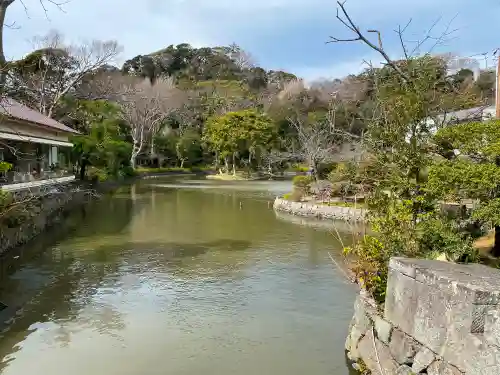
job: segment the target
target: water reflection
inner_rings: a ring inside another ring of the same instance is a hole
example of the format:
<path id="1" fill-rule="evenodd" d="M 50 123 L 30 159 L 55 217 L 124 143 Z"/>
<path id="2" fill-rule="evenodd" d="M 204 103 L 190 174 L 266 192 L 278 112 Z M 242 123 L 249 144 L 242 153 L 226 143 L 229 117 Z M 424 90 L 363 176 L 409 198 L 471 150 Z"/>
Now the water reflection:
<path id="1" fill-rule="evenodd" d="M 278 220 L 268 203 L 279 191 L 290 187 L 281 182 L 275 185 L 269 182 L 237 185 L 198 182 L 186 178 L 172 183 L 155 180 L 125 188 L 86 209 L 80 224 L 72 227 L 69 236 L 55 236 L 50 246 L 49 235 L 45 236 L 45 252 L 33 244 L 33 251 L 37 256 L 24 258 L 21 267 L 5 276 L 0 298 L 11 310 L 22 302 L 26 303 L 9 324 L 0 341 L 0 357 L 4 357 L 2 375 L 23 375 L 28 373 L 88 375 L 163 374 L 167 372 L 190 375 L 217 370 L 218 374 L 253 374 L 257 372 L 279 374 L 346 374 L 343 343 L 352 313 L 351 308 L 355 290 L 344 283 L 343 276 L 332 268 L 327 253 L 341 253 L 328 231 Z M 0 322 L 9 319 L 0 312 Z"/>

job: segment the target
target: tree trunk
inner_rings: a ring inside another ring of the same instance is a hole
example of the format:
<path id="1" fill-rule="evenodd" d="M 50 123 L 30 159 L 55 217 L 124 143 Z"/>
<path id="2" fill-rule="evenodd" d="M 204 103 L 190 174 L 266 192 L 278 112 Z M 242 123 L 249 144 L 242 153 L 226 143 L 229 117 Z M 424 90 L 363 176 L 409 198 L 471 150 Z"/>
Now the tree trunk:
<path id="1" fill-rule="evenodd" d="M 234 153 L 232 156 L 232 164 L 233 176 L 236 176 L 236 158 Z"/>
<path id="2" fill-rule="evenodd" d="M 0 58 L 0 88 L 3 88 L 5 84 L 7 72 L 6 71 L 6 60 L 4 52 L 4 42 L 3 38 L 4 34 L 4 26 L 7 9 L 13 2 L 15 0 L 0 0 Z"/>
<path id="3" fill-rule="evenodd" d="M 492 249 L 491 254 L 496 257 L 500 257 L 500 226 L 495 226 L 494 229 L 495 229 L 494 240 L 494 245 Z"/>
<path id="4" fill-rule="evenodd" d="M 133 153 L 131 156 L 130 163 L 131 167 L 135 169 L 136 167 L 136 157 Z"/>
<path id="5" fill-rule="evenodd" d="M 80 176 L 80 180 L 85 180 L 85 175 L 87 163 L 87 161 L 86 159 L 82 159 L 80 165 L 80 170 L 79 172 Z"/>
<path id="6" fill-rule="evenodd" d="M 184 159 L 181 159 L 180 168 L 183 168 L 184 163 Z"/>
<path id="7" fill-rule="evenodd" d="M 9 2 L 2 1 L 0 4 L 0 23 L 1 21 L 0 28 L 0 64 L 4 65 L 6 62 L 6 60 L 4 52 L 4 42 L 3 38 L 4 34 L 4 27 L 5 19 L 7 8 L 10 5 Z"/>
<path id="8" fill-rule="evenodd" d="M 224 158 L 225 166 L 225 173 L 229 173 L 229 162 L 227 157 Z"/>

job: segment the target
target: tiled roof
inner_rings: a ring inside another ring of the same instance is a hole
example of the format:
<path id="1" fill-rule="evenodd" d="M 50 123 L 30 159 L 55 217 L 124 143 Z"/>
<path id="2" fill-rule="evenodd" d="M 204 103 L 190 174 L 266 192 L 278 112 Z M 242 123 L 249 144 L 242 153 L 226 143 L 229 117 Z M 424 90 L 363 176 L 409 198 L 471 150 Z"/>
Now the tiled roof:
<path id="1" fill-rule="evenodd" d="M 0 114 L 6 115 L 14 119 L 27 121 L 45 127 L 58 131 L 70 133 L 79 133 L 79 132 L 63 124 L 40 113 L 22 104 L 11 98 L 4 98 L 0 100 Z"/>

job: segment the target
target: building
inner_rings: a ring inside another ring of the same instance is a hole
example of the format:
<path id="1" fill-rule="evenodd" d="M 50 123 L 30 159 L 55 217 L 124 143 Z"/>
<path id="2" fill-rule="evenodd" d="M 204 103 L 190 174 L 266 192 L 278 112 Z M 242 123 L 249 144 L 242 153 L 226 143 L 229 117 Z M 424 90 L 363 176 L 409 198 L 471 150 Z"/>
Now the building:
<path id="1" fill-rule="evenodd" d="M 78 134 L 78 132 L 10 98 L 2 98 L 0 102 L 0 162 L 5 162 L 12 167 L 5 171 L 0 171 L 0 186 L 2 190 L 16 190 L 52 184 L 67 183 L 75 178 L 70 159 L 70 153 L 73 145 L 69 140 L 70 135 Z"/>
<path id="2" fill-rule="evenodd" d="M 432 118 L 428 118 L 425 122 L 429 129 L 432 134 L 435 134 L 438 129 L 445 126 L 450 126 L 456 124 L 471 122 L 475 122 L 486 121 L 495 118 L 496 106 L 483 106 L 460 110 L 438 115 Z"/>

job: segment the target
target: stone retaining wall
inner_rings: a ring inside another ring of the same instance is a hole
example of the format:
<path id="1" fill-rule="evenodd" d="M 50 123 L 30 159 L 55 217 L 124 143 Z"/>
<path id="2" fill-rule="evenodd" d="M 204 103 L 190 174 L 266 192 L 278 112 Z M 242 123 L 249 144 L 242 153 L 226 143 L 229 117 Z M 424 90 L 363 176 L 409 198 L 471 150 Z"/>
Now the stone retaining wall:
<path id="1" fill-rule="evenodd" d="M 441 375 L 500 375 L 500 271 L 481 265 L 459 265 L 446 262 L 398 258 L 393 258 L 390 263 L 388 285 L 384 312 L 379 311 L 373 302 L 363 294 L 359 295 L 355 303 L 355 310 L 346 342 L 347 355 L 354 362 L 366 367 L 373 375 L 403 375 L 418 374 Z"/>
<path id="2" fill-rule="evenodd" d="M 32 240 L 39 234 L 48 228 L 55 225 L 63 220 L 65 214 L 75 207 L 85 203 L 93 197 L 89 190 L 81 188 L 76 184 L 61 185 L 39 190 L 26 190 L 15 192 L 15 199 L 20 202 L 25 201 L 29 205 L 23 215 L 22 223 L 12 227 L 8 227 L 4 222 L 0 228 L 0 256 L 11 250 Z"/>
<path id="3" fill-rule="evenodd" d="M 277 211 L 285 212 L 294 215 L 306 217 L 314 217 L 323 219 L 342 220 L 356 222 L 364 221 L 366 211 L 365 209 L 349 207 L 320 205 L 306 202 L 295 202 L 280 198 L 276 198 L 272 207 Z"/>

